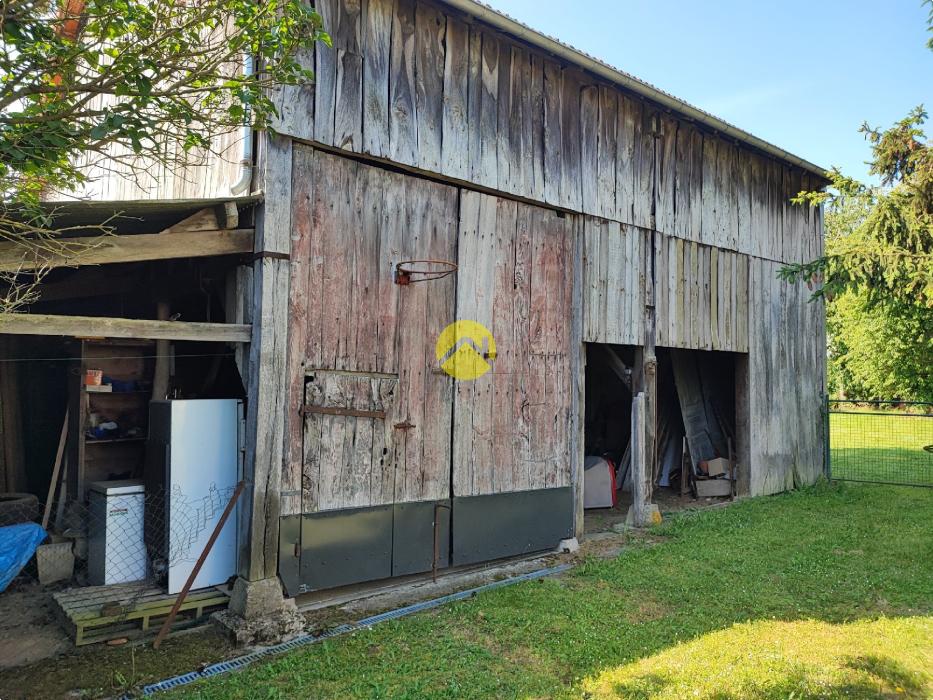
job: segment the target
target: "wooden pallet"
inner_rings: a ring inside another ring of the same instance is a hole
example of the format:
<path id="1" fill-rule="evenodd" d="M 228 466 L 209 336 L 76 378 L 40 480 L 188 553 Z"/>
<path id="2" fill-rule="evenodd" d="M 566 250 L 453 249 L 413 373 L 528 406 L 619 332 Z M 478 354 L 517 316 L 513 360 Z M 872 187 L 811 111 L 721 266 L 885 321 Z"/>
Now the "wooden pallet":
<path id="1" fill-rule="evenodd" d="M 158 628 L 176 601 L 177 594 L 168 594 L 148 583 L 129 584 L 75 588 L 53 594 L 63 621 L 78 646 L 126 637 L 138 637 Z M 186 627 L 218 610 L 226 609 L 230 596 L 215 588 L 207 588 L 189 592 L 173 625 L 173 629 Z"/>

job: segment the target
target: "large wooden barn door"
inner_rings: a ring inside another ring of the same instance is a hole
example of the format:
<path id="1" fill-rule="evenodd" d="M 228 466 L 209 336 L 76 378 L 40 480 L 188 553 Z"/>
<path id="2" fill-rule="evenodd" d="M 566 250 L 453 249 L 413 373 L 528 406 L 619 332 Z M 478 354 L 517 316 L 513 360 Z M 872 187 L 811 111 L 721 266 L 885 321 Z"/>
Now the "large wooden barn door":
<path id="1" fill-rule="evenodd" d="M 461 196 L 457 285 L 457 319 L 480 322 L 493 334 L 497 353 L 490 371 L 474 381 L 458 381 L 455 388 L 453 446 L 453 564 L 457 565 L 556 546 L 560 539 L 571 536 L 573 507 L 570 488 L 572 375 L 571 349 L 574 219 L 550 210 L 464 190 Z"/>
<path id="2" fill-rule="evenodd" d="M 392 278 L 396 264 L 407 259 L 456 259 L 458 190 L 452 188 L 295 145 L 293 158 L 293 258 L 308 262 L 291 281 L 292 316 L 290 343 L 298 343 L 304 383 L 303 428 L 301 439 L 301 514 L 286 519 L 280 560 L 299 553 L 297 590 L 309 590 L 428 570 L 433 564 L 435 504 L 449 506 L 452 379 L 434 370 L 434 340 L 454 316 L 455 277 L 399 287 Z M 439 540 L 448 542 L 448 514 Z M 285 540 L 298 536 L 299 548 Z"/>

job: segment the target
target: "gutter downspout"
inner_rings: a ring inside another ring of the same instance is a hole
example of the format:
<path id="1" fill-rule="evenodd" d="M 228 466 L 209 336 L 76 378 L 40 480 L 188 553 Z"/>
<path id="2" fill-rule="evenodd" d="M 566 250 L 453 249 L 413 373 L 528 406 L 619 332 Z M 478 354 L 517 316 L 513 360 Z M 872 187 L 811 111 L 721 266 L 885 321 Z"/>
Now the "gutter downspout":
<path id="1" fill-rule="evenodd" d="M 242 130 L 242 154 L 240 162 L 240 175 L 238 180 L 230 186 L 230 194 L 236 196 L 249 193 L 253 172 L 253 136 L 249 108 L 247 107 Z M 246 53 L 243 60 L 243 76 L 251 76 L 254 72 L 254 60 L 252 54 Z"/>

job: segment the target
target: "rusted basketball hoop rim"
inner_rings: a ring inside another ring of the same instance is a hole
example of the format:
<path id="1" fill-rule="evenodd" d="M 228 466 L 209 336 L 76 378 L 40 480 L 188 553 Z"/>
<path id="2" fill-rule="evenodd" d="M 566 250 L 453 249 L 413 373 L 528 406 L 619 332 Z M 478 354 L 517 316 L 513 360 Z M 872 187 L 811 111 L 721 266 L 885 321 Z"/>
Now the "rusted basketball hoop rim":
<path id="1" fill-rule="evenodd" d="M 458 268 L 457 264 L 451 261 L 443 260 L 423 259 L 425 260 L 406 260 L 398 262 L 395 267 L 394 280 L 396 284 L 403 286 L 418 282 L 439 280 L 456 272 Z"/>

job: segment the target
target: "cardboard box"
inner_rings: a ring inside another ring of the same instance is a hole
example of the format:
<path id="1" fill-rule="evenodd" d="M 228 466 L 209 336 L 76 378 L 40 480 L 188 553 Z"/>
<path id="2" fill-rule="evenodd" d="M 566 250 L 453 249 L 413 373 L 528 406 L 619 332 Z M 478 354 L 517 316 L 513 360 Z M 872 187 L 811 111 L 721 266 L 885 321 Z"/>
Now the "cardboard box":
<path id="1" fill-rule="evenodd" d="M 732 481 L 728 479 L 697 479 L 695 483 L 698 497 L 701 498 L 731 496 L 732 492 Z"/>
<path id="2" fill-rule="evenodd" d="M 729 460 L 722 458 L 717 458 L 706 461 L 707 470 L 707 474 L 712 477 L 728 474 L 729 468 Z"/>

